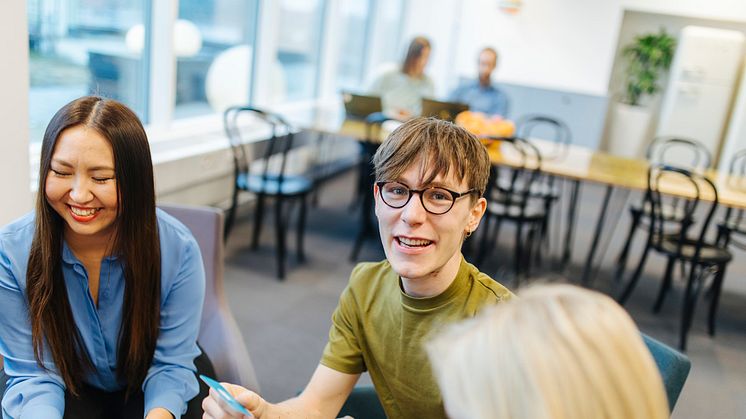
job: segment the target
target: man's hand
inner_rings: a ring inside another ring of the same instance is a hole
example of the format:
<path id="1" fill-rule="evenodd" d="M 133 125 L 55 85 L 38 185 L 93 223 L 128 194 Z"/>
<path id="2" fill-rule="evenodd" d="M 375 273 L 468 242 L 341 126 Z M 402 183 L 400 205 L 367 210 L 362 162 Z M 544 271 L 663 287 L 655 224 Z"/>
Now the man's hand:
<path id="1" fill-rule="evenodd" d="M 203 400 L 202 405 L 204 412 L 203 419 L 243 419 L 249 417 L 236 411 L 226 402 L 222 398 L 214 389 L 210 389 L 209 395 Z M 269 404 L 257 394 L 243 387 L 227 383 L 221 383 L 225 388 L 234 398 L 257 418 L 261 418 L 268 405 Z"/>
<path id="2" fill-rule="evenodd" d="M 240 386 L 226 383 L 221 383 L 229 393 L 258 419 L 330 419 L 335 418 L 361 374 L 348 374 L 342 373 L 320 364 L 316 370 L 305 390 L 298 397 L 276 404 L 268 403 L 257 394 Z M 202 419 L 247 419 L 248 417 L 236 411 L 215 391 L 211 389 L 208 397 L 204 399 L 202 406 L 205 412 Z"/>

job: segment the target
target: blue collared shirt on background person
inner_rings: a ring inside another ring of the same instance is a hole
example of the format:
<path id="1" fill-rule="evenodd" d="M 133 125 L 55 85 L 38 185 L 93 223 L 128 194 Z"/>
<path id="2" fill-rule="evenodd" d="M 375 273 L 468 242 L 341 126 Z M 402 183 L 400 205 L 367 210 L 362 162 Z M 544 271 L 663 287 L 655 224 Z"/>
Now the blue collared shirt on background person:
<path id="1" fill-rule="evenodd" d="M 190 231 L 174 218 L 162 211 L 157 210 L 161 255 L 160 329 L 153 360 L 143 384 L 145 413 L 156 407 L 165 408 L 178 417 L 186 411 L 188 401 L 199 393 L 193 360 L 200 354 L 196 341 L 199 330 L 205 289 L 205 274 L 199 248 Z M 2 312 L 0 319 L 0 353 L 4 358 L 4 368 L 9 380 L 2 402 L 3 417 L 62 418 L 65 404 L 65 386 L 61 377 L 57 374 L 48 347 L 44 353 L 45 371 L 37 365 L 33 350 L 26 295 L 26 270 L 34 229 L 34 214 L 30 213 L 0 230 L 0 305 Z M 86 384 L 107 391 L 117 391 L 127 386 L 117 378 L 117 345 L 122 316 L 124 292 L 124 279 L 121 261 L 115 256 L 105 258 L 101 263 L 98 305 L 94 304 L 89 290 L 86 270 L 65 242 L 62 254 L 62 268 L 73 317 L 94 368 L 85 378 Z"/>
<path id="2" fill-rule="evenodd" d="M 504 92 L 492 85 L 484 86 L 480 84 L 478 80 L 471 80 L 462 84 L 452 92 L 449 97 L 449 101 L 463 103 L 468 105 L 470 111 L 481 112 L 490 115 L 499 115 L 507 118 L 509 110 L 509 102 L 507 96 Z"/>

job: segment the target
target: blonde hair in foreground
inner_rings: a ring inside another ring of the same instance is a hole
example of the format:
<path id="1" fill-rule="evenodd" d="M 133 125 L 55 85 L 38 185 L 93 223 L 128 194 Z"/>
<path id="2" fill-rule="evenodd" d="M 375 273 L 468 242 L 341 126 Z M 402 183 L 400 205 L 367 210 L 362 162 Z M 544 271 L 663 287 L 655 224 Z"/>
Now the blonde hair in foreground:
<path id="1" fill-rule="evenodd" d="M 570 285 L 542 285 L 524 289 L 517 298 L 488 309 L 475 318 L 450 327 L 428 344 L 428 351 L 450 418 L 488 419 L 653 419 L 669 417 L 666 395 L 658 369 L 637 328 L 627 313 L 612 299 L 602 294 Z"/>

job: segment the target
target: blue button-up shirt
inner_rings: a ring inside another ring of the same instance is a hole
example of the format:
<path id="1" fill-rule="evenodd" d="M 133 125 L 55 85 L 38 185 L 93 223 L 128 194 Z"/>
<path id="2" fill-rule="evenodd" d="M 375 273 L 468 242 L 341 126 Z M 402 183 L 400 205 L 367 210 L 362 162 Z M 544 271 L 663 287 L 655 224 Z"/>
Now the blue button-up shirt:
<path id="1" fill-rule="evenodd" d="M 455 102 L 463 103 L 468 105 L 470 111 L 481 112 L 490 115 L 499 115 L 506 118 L 509 111 L 509 102 L 506 94 L 499 89 L 491 85 L 487 86 L 482 86 L 478 80 L 472 80 L 460 86 L 451 93 L 449 100 Z"/>
<path id="2" fill-rule="evenodd" d="M 160 329 L 153 360 L 142 387 L 145 405 L 144 414 L 157 407 L 165 408 L 178 418 L 186 411 L 187 402 L 198 394 L 198 384 L 195 378 L 193 361 L 200 352 L 196 344 L 205 290 L 205 275 L 199 247 L 188 229 L 175 219 L 161 210 L 157 210 L 161 252 L 161 294 Z M 4 369 L 9 378 L 2 402 L 3 418 L 63 418 L 66 386 L 54 367 L 50 351 L 45 350 L 44 362 L 49 372 L 38 366 L 34 357 L 26 294 L 26 275 L 29 253 L 35 227 L 33 212 L 0 230 L 0 353 L 4 358 Z M 127 384 L 117 379 L 117 344 L 122 318 L 122 309 L 125 285 L 121 260 L 116 257 L 106 257 L 101 264 L 98 305 L 94 304 L 88 286 L 88 277 L 84 266 L 64 243 L 62 268 L 74 320 L 95 369 L 84 378 L 87 384 L 105 391 L 121 391 Z"/>

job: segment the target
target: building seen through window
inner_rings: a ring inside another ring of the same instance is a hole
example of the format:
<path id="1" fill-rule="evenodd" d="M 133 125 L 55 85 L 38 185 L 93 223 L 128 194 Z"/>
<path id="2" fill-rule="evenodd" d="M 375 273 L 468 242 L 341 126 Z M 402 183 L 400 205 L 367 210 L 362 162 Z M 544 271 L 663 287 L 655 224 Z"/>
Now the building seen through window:
<path id="1" fill-rule="evenodd" d="M 136 52 L 128 49 L 125 39 L 129 28 L 143 24 L 148 1 L 141 0 L 29 0 L 27 6 L 29 41 L 30 97 L 30 137 L 32 142 L 40 142 L 45 128 L 55 111 L 71 100 L 90 93 L 94 93 L 118 99 L 133 108 L 143 120 L 147 121 L 145 79 L 147 61 L 142 51 Z"/>
<path id="2" fill-rule="evenodd" d="M 174 31 L 174 52 L 176 56 L 176 91 L 174 117 L 181 118 L 218 112 L 230 105 L 249 103 L 253 57 L 256 35 L 258 0 L 180 0 L 178 18 Z"/>

